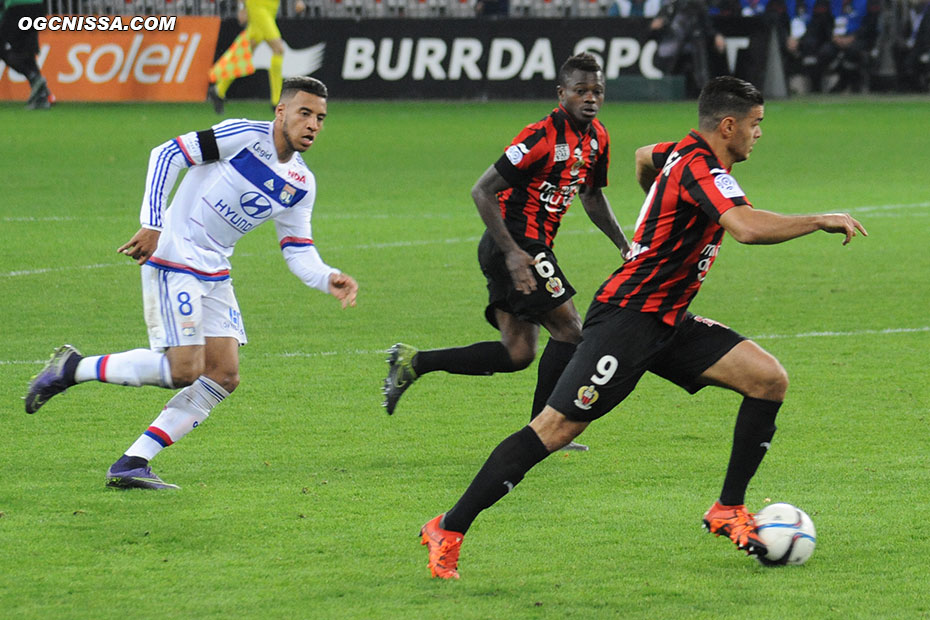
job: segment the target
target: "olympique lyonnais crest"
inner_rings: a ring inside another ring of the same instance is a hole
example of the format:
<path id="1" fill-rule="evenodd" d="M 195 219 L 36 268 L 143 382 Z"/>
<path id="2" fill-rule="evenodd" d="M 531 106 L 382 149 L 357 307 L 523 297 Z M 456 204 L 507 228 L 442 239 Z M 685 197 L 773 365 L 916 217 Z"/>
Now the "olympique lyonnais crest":
<path id="1" fill-rule="evenodd" d="M 583 410 L 589 410 L 594 403 L 598 400 L 599 394 L 593 384 L 588 386 L 582 386 L 577 393 L 577 397 L 574 402 L 575 406 Z"/>
<path id="2" fill-rule="evenodd" d="M 288 184 L 285 184 L 279 196 L 280 202 L 285 205 L 289 205 L 292 201 L 295 195 L 296 191 L 293 187 Z"/>

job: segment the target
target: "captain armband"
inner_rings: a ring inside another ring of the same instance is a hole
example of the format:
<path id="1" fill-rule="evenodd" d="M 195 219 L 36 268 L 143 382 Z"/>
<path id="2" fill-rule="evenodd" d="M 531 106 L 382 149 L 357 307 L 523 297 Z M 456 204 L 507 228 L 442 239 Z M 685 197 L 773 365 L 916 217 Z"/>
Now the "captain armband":
<path id="1" fill-rule="evenodd" d="M 212 128 L 205 130 L 196 132 L 200 148 L 203 163 L 208 163 L 220 160 L 218 145 Z"/>

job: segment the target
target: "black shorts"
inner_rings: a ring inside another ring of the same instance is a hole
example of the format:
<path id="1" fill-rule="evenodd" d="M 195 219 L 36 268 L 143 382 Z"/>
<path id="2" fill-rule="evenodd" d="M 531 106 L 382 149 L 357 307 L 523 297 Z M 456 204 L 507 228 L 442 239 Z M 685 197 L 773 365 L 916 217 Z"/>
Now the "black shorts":
<path id="1" fill-rule="evenodd" d="M 547 403 L 573 421 L 591 421 L 605 415 L 629 395 L 645 372 L 651 372 L 672 382 L 693 394 L 705 386 L 699 382 L 699 376 L 745 338 L 729 328 L 714 321 L 688 313 L 678 326 L 672 327 L 663 323 L 653 314 L 629 310 L 595 301 L 588 310 L 583 329 L 583 339 L 554 389 Z"/>
<path id="2" fill-rule="evenodd" d="M 545 314 L 563 304 L 574 296 L 575 291 L 560 268 L 556 258 L 551 249 L 542 243 L 528 245 L 522 248 L 532 256 L 539 259 L 533 271 L 537 285 L 536 291 L 525 295 L 515 288 L 505 262 L 505 256 L 488 232 L 485 232 L 479 244 L 478 251 L 479 264 L 486 278 L 489 295 L 489 302 L 485 312 L 486 318 L 491 325 L 498 328 L 494 309 L 499 309 L 515 316 L 519 319 L 527 322 L 540 323 Z"/>
<path id="3" fill-rule="evenodd" d="M 35 55 L 39 54 L 38 33 L 37 29 L 20 30 L 18 24 L 22 17 L 34 18 L 46 16 L 45 2 L 36 4 L 18 5 L 8 8 L 0 20 L 0 56 L 4 55 L 4 49 L 7 43 L 12 51 Z"/>

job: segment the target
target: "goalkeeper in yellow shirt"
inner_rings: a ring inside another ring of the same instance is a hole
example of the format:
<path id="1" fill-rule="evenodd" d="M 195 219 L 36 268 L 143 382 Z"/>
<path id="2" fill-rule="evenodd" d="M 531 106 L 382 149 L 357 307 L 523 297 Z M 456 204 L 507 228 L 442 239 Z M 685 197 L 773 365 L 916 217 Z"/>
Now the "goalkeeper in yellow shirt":
<path id="1" fill-rule="evenodd" d="M 277 104 L 281 94 L 284 43 L 275 20 L 281 0 L 245 0 L 245 10 L 240 12 L 240 22 L 245 12 L 245 28 L 210 70 L 207 98 L 212 103 L 217 114 L 223 114 L 226 92 L 235 79 L 253 74 L 255 69 L 252 59 L 252 50 L 263 42 L 268 44 L 272 52 L 269 72 L 270 100 L 273 107 Z"/>

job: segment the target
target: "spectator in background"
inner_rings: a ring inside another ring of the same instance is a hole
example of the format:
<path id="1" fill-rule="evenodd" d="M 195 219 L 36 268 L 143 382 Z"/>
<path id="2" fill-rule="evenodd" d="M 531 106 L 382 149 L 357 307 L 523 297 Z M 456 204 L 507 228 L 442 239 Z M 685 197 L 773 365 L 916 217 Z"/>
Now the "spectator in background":
<path id="1" fill-rule="evenodd" d="M 906 90 L 921 92 L 927 91 L 930 80 L 930 0 L 912 0 L 909 23 L 909 34 L 900 51 L 900 77 L 901 87 Z"/>
<path id="2" fill-rule="evenodd" d="M 661 0 L 616 0 L 609 6 L 607 15 L 610 17 L 643 17 L 650 18 L 654 17 L 658 14 L 661 7 Z"/>
<path id="3" fill-rule="evenodd" d="M 713 17 L 738 17 L 741 15 L 743 8 L 740 0 L 708 0 L 708 13 Z M 764 4 L 764 0 L 757 0 L 757 2 Z"/>
<path id="4" fill-rule="evenodd" d="M 481 17 L 499 18 L 508 16 L 509 12 L 509 0 L 477 0 L 475 4 L 475 12 L 476 16 Z"/>
<path id="5" fill-rule="evenodd" d="M 653 34 L 659 40 L 655 64 L 663 73 L 685 75 L 688 81 L 687 89 L 690 94 L 696 95 L 713 76 L 714 72 L 711 67 L 721 64 L 725 46 L 724 37 L 714 27 L 705 0 L 667 0 L 662 6 L 658 15 L 654 18 L 650 27 Z M 717 58 L 711 58 L 711 49 L 716 53 Z"/>
<path id="6" fill-rule="evenodd" d="M 877 57 L 877 46 L 879 31 L 879 19 L 881 11 L 881 0 L 841 0 L 835 21 L 833 38 L 831 41 L 834 54 L 827 69 L 838 73 L 838 80 L 830 92 L 842 92 L 848 90 L 859 93 L 865 87 L 873 60 Z"/>
<path id="7" fill-rule="evenodd" d="M 798 41 L 798 51 L 803 72 L 810 81 L 810 90 L 814 92 L 822 92 L 824 69 L 829 62 L 833 53 L 833 45 L 832 41 L 835 21 L 831 6 L 830 0 L 807 0 L 808 4 L 806 10 L 809 15 L 805 31 Z"/>
<path id="8" fill-rule="evenodd" d="M 35 58 L 39 54 L 38 31 L 33 28 L 21 30 L 18 25 L 20 20 L 27 17 L 33 19 L 46 16 L 44 0 L 0 0 L 0 57 L 9 67 L 25 76 L 32 88 L 25 107 L 31 109 L 49 109 L 54 99 L 48 88 L 46 79 L 42 75 Z"/>

